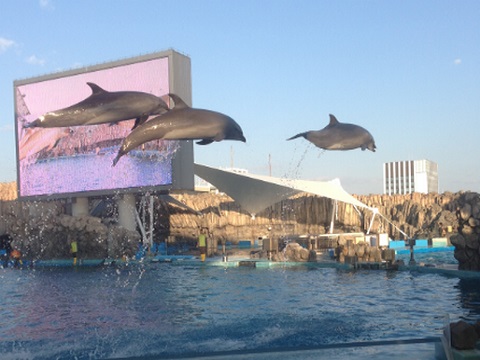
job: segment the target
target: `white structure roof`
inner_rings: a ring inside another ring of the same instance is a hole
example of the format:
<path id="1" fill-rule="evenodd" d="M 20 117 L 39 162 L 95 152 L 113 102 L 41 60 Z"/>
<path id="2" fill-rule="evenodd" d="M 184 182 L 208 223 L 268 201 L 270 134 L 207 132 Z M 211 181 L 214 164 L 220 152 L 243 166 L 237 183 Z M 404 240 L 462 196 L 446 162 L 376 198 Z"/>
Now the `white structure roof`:
<path id="1" fill-rule="evenodd" d="M 371 210 L 377 213 L 377 208 L 372 208 L 364 204 L 344 190 L 341 185 L 339 179 L 335 179 L 330 181 L 311 181 L 282 178 L 249 174 L 241 174 L 230 171 L 209 167 L 204 165 L 194 164 L 194 171 L 196 175 L 211 183 L 221 191 L 226 193 L 233 199 L 244 209 L 254 216 L 261 211 L 276 203 L 293 195 L 305 192 L 351 204 L 355 206 L 366 208 Z"/>

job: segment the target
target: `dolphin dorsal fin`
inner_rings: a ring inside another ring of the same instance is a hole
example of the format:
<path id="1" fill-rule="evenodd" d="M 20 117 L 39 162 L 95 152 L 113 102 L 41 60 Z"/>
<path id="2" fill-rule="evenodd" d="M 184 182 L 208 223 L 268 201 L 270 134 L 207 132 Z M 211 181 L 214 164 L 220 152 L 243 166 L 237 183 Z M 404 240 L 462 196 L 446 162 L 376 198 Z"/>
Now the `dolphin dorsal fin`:
<path id="1" fill-rule="evenodd" d="M 172 93 L 168 93 L 169 97 L 174 101 L 174 108 L 172 109 L 179 109 L 186 108 L 190 107 L 177 95 Z"/>
<path id="2" fill-rule="evenodd" d="M 334 115 L 330 114 L 329 113 L 330 119 L 329 125 L 333 126 L 334 125 L 338 124 L 339 122 Z"/>
<path id="3" fill-rule="evenodd" d="M 87 85 L 91 88 L 92 92 L 92 95 L 97 95 L 102 93 L 106 93 L 107 91 L 103 89 L 95 83 L 87 82 Z"/>

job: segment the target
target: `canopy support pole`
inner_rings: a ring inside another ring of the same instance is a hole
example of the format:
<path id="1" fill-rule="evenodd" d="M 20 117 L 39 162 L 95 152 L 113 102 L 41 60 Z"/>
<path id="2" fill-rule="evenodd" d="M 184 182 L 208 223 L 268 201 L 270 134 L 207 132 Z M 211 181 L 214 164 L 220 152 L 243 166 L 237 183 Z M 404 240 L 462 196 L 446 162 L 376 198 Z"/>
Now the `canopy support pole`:
<path id="1" fill-rule="evenodd" d="M 330 226 L 329 233 L 332 234 L 333 234 L 334 226 L 334 221 L 336 216 L 337 210 L 337 200 L 332 200 L 333 204 L 332 214 Z"/>
<path id="2" fill-rule="evenodd" d="M 374 219 L 375 219 L 375 215 L 378 213 L 378 209 L 375 208 L 373 211 L 373 215 L 370 221 L 370 222 L 369 226 L 367 230 L 367 234 L 369 234 L 373 225 Z"/>

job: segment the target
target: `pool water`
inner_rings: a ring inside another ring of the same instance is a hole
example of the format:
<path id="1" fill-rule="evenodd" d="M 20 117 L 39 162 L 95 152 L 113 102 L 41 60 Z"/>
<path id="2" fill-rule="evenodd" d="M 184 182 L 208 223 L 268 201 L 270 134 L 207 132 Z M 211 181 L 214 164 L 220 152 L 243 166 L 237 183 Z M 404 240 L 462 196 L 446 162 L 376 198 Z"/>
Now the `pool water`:
<path id="1" fill-rule="evenodd" d="M 453 264 L 458 265 L 458 261 L 454 258 L 454 254 L 453 247 L 444 248 L 416 249 L 414 252 L 414 259 L 418 265 L 421 263 L 428 264 L 438 265 Z M 402 251 L 398 251 L 395 258 L 399 260 L 403 260 L 408 265 L 410 258 L 410 253 L 409 249 L 405 249 Z"/>
<path id="2" fill-rule="evenodd" d="M 404 271 L 389 271 L 345 270 L 302 265 L 291 267 L 256 268 L 211 266 L 206 263 L 144 263 L 117 267 L 79 268 L 41 268 L 29 270 L 0 269 L 0 352 L 2 359 L 90 359 L 144 357 L 160 358 L 203 355 L 222 352 L 309 349 L 334 344 L 439 337 L 446 313 L 453 319 L 477 320 L 480 316 L 480 280 Z"/>

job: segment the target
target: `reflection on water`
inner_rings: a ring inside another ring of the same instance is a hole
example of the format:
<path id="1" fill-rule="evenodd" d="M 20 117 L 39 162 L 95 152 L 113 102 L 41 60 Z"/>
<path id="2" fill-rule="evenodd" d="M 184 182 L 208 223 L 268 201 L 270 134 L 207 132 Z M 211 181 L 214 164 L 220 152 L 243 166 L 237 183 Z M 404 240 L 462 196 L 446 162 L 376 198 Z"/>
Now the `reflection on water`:
<path id="1" fill-rule="evenodd" d="M 458 298 L 461 308 L 468 311 L 465 314 L 466 319 L 480 319 L 480 285 L 478 280 L 474 279 L 460 279 L 458 283 L 455 287 L 458 291 Z"/>
<path id="2" fill-rule="evenodd" d="M 448 251 L 424 252 L 419 252 L 421 251 L 414 252 L 414 258 L 417 264 L 428 264 L 443 265 L 447 264 L 454 265 L 458 265 L 458 261 L 454 257 L 454 250 L 446 250 Z M 396 259 L 403 260 L 405 264 L 408 264 L 410 259 L 410 252 L 409 251 L 396 255 Z"/>
<path id="3" fill-rule="evenodd" d="M 315 268 L 277 268 L 271 269 L 206 267 L 188 265 L 144 264 L 118 268 L 74 269 L 0 270 L 0 320 L 0 352 L 4 355 L 24 354 L 25 358 L 76 357 L 80 359 L 147 355 L 152 354 L 187 354 L 205 352 L 250 349 L 271 349 L 287 347 L 310 347 L 325 344 L 365 341 L 416 338 L 439 336 L 445 314 L 449 313 L 454 318 L 474 319 L 480 313 L 479 280 L 463 280 L 432 274 L 416 274 L 408 272 L 355 271 Z"/>

